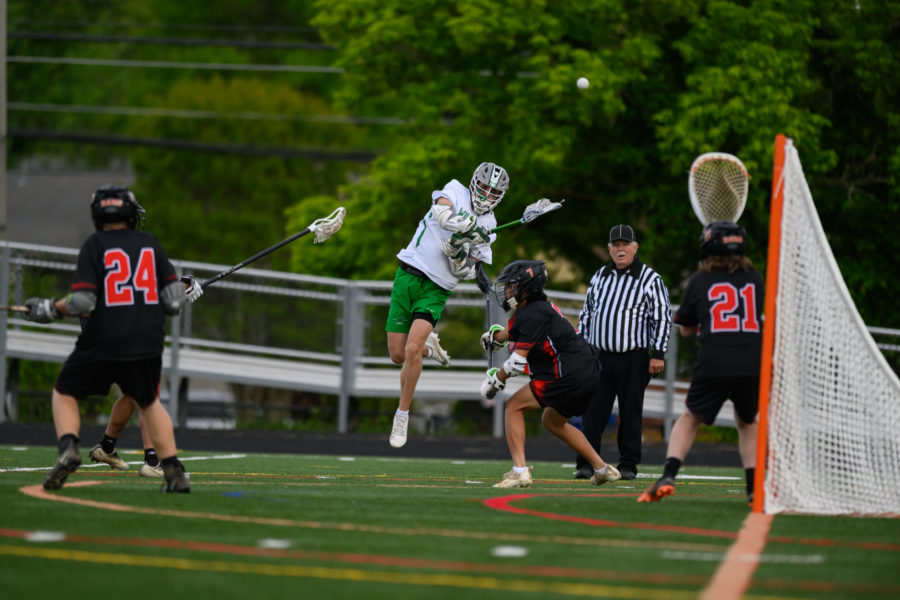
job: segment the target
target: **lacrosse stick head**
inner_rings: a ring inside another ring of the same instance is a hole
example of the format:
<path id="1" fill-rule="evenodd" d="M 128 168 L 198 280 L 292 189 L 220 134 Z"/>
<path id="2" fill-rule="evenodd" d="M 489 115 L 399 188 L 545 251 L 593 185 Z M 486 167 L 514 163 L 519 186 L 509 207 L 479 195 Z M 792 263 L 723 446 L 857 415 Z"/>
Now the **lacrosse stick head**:
<path id="1" fill-rule="evenodd" d="M 523 214 L 521 221 L 523 223 L 528 223 L 549 212 L 560 209 L 565 201 L 564 199 L 558 202 L 553 202 L 546 198 L 543 198 L 527 206 Z"/>
<path id="2" fill-rule="evenodd" d="M 744 210 L 748 193 L 748 184 L 750 176 L 742 162 L 735 156 L 725 153 L 714 152 L 703 154 L 695 159 L 690 170 L 688 188 L 692 207 L 697 217 L 704 226 L 717 221 L 737 222 Z"/>
<path id="3" fill-rule="evenodd" d="M 308 228 L 315 235 L 314 244 L 323 243 L 331 236 L 340 230 L 342 224 L 346 214 L 346 209 L 343 207 L 337 207 L 329 216 L 315 220 Z"/>

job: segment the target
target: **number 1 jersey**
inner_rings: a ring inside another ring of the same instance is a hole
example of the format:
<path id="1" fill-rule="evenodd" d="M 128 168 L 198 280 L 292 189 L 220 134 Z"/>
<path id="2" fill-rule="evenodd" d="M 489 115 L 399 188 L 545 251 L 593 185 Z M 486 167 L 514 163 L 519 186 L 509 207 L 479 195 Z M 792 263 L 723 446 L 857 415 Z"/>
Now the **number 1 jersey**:
<path id="1" fill-rule="evenodd" d="M 116 229 L 96 232 L 86 240 L 81 249 L 71 290 L 91 292 L 97 296 L 96 306 L 90 316 L 82 319 L 82 332 L 77 341 L 75 352 L 87 357 L 106 360 L 131 360 L 162 355 L 165 332 L 163 307 L 160 303 L 160 292 L 164 287 L 177 279 L 177 275 L 164 250 L 153 234 L 129 229 Z"/>

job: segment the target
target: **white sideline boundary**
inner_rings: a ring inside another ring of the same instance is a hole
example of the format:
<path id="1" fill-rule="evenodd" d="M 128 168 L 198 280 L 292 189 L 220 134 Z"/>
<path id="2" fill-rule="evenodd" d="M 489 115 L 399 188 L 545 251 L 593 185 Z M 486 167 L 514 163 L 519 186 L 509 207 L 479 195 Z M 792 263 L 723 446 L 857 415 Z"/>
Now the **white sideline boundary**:
<path id="1" fill-rule="evenodd" d="M 179 457 L 180 462 L 193 461 L 217 460 L 246 458 L 247 454 L 229 454 L 227 455 L 201 456 L 197 457 Z M 52 464 L 48 466 L 38 467 L 28 467 L 0 468 L 0 473 L 17 472 L 23 472 L 46 471 L 54 466 Z M 78 469 L 105 467 L 109 468 L 108 464 L 100 462 L 95 464 L 82 464 Z M 126 464 L 133 465 L 142 465 L 144 461 L 130 461 Z"/>

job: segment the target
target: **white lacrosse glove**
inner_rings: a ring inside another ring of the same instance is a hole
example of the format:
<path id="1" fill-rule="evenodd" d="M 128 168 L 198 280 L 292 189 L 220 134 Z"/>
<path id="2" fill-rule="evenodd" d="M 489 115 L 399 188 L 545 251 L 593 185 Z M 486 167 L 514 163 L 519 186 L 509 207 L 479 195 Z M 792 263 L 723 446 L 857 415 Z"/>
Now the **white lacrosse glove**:
<path id="1" fill-rule="evenodd" d="M 203 289 L 199 282 L 191 276 L 186 275 L 181 277 L 181 282 L 186 285 L 185 296 L 188 301 L 192 303 L 196 301 L 203 293 Z"/>
<path id="2" fill-rule="evenodd" d="M 497 393 L 505 388 L 505 383 L 501 381 L 497 378 L 498 368 L 491 368 L 486 371 L 486 377 L 481 386 L 480 392 L 483 400 L 491 400 L 495 397 Z"/>
<path id="3" fill-rule="evenodd" d="M 459 235 L 455 234 L 441 244 L 441 250 L 448 258 L 459 261 L 464 259 L 468 256 L 469 250 L 469 243 Z"/>
<path id="4" fill-rule="evenodd" d="M 494 339 L 495 333 L 506 330 L 503 326 L 497 324 L 493 324 L 488 331 L 481 336 L 481 344 L 486 351 L 490 351 L 493 346 L 494 350 L 504 347 L 508 344 L 508 340 L 501 342 Z"/>
<path id="5" fill-rule="evenodd" d="M 460 260 L 457 260 L 452 258 L 448 258 L 449 262 L 449 269 L 452 275 L 461 280 L 469 280 L 474 279 L 477 275 L 476 260 L 471 257 L 467 256 Z"/>
<path id="6" fill-rule="evenodd" d="M 460 234 L 465 240 L 475 245 L 478 245 L 490 243 L 490 231 L 480 226 L 476 226 L 468 231 Z"/>
<path id="7" fill-rule="evenodd" d="M 24 319 L 32 322 L 45 324 L 64 317 L 55 307 L 55 300 L 51 298 L 30 297 L 24 304 L 29 310 L 22 315 Z"/>

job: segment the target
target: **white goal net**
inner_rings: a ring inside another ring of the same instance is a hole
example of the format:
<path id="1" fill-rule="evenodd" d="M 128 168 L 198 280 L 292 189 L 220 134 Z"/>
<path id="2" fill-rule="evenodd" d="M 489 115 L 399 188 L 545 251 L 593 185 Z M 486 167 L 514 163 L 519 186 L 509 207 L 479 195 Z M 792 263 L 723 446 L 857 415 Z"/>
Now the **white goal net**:
<path id="1" fill-rule="evenodd" d="M 775 318 L 774 346 L 768 416 L 769 421 L 764 510 L 768 513 L 790 512 L 820 514 L 900 515 L 900 381 L 877 347 L 855 307 L 823 231 L 796 149 L 787 139 L 783 175 L 783 209 Z"/>

